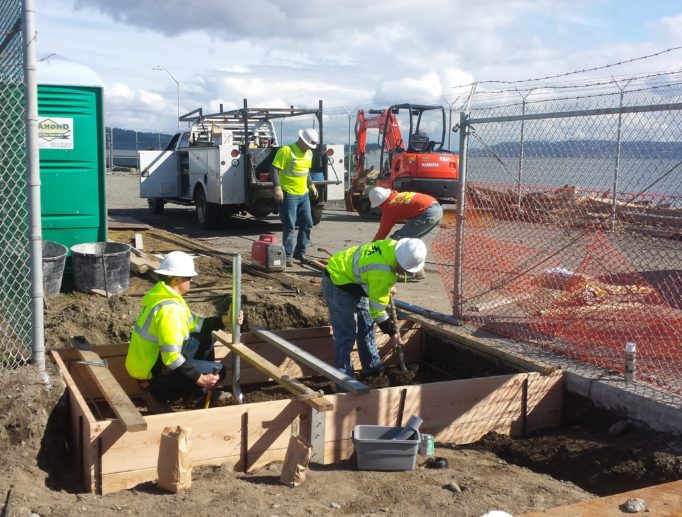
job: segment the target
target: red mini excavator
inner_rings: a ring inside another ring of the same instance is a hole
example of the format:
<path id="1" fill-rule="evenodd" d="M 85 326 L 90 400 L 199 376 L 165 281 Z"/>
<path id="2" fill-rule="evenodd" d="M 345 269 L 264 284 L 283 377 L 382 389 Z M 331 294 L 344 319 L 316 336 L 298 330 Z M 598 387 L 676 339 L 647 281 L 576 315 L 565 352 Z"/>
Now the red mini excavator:
<path id="1" fill-rule="evenodd" d="M 372 215 L 368 195 L 369 189 L 378 186 L 400 191 L 411 191 L 429 194 L 442 202 L 453 202 L 457 192 L 459 177 L 459 155 L 443 149 L 446 129 L 445 109 L 441 106 L 406 104 L 397 104 L 383 110 L 369 110 L 368 115 L 362 110 L 358 110 L 355 128 L 356 141 L 355 150 L 355 172 L 351 179 L 351 185 L 345 197 L 347 211 L 357 211 L 363 219 Z M 379 129 L 379 168 L 369 168 L 367 158 L 367 129 Z M 402 136 L 401 125 L 407 132 L 407 146 Z"/>

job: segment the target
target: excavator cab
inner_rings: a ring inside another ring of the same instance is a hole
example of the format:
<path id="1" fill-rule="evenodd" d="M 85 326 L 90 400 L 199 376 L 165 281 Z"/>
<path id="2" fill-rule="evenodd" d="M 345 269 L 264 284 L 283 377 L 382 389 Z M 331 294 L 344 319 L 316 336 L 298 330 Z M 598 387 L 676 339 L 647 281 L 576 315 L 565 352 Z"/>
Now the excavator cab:
<path id="1" fill-rule="evenodd" d="M 417 129 L 411 137 L 408 152 L 418 153 L 427 152 L 429 147 L 433 148 L 433 144 L 430 143 L 429 136 L 425 131 L 421 129 Z"/>

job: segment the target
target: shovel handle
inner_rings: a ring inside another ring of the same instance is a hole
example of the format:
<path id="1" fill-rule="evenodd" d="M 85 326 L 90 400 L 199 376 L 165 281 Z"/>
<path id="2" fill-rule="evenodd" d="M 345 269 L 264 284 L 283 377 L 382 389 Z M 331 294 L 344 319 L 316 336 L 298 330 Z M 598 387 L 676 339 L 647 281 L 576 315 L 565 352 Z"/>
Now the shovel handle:
<path id="1" fill-rule="evenodd" d="M 213 389 L 208 389 L 207 392 L 206 398 L 204 404 L 204 409 L 209 408 Z M 213 367 L 212 374 L 214 375 L 218 375 L 220 371 L 220 367 L 218 365 L 214 365 Z"/>
<path id="2" fill-rule="evenodd" d="M 406 372 L 407 370 L 405 363 L 404 358 L 402 343 L 402 339 L 399 332 L 398 327 L 398 322 L 397 313 L 394 296 L 392 293 L 389 296 L 391 310 L 391 314 L 392 320 L 398 334 L 399 340 L 397 344 L 397 353 L 399 360 L 400 368 L 401 372 Z"/>

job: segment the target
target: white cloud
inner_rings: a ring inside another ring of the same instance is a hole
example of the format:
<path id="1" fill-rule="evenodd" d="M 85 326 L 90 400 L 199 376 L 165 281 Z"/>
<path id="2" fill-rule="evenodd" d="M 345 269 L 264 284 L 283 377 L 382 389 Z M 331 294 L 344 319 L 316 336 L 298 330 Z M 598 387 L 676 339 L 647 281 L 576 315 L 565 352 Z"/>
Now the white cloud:
<path id="1" fill-rule="evenodd" d="M 132 100 L 135 98 L 135 94 L 131 88 L 127 85 L 119 82 L 116 82 L 106 89 L 106 94 L 109 99 L 113 100 L 113 98 L 119 98 L 123 100 Z"/>
<path id="2" fill-rule="evenodd" d="M 650 38 L 631 38 L 627 27 L 613 26 L 613 20 L 599 18 L 598 13 L 621 7 L 617 0 L 478 0 L 376 0 L 370 3 L 365 0 L 251 0 L 247 2 L 206 0 L 49 0 L 38 5 L 39 57 L 54 52 L 94 69 L 107 85 L 107 124 L 146 130 L 154 124 L 167 131 L 177 127 L 177 85 L 164 71 L 152 71 L 153 66 L 163 66 L 179 81 L 181 113 L 201 107 L 209 111 L 241 106 L 243 97 L 252 105 L 315 107 L 321 98 L 329 112 L 344 117 L 344 108 L 371 107 L 394 101 L 456 99 L 469 91 L 452 88 L 479 79 L 527 79 L 614 62 L 676 45 L 682 35 L 682 14 L 673 11 L 650 17 Z M 632 68 L 679 66 L 679 54 L 671 54 Z M 630 20 L 630 24 L 642 24 L 643 20 Z"/>

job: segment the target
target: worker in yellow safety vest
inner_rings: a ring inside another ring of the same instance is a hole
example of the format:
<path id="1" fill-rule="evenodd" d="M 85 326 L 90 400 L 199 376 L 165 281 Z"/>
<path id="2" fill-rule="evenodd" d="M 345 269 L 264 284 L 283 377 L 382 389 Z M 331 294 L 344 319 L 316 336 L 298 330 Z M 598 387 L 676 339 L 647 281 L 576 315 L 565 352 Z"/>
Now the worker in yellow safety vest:
<path id="1" fill-rule="evenodd" d="M 197 403 L 204 398 L 207 390 L 215 387 L 226 375 L 225 365 L 215 361 L 211 332 L 230 325 L 230 310 L 222 317 L 204 318 L 193 314 L 182 296 L 190 290 L 192 280 L 197 274 L 192 256 L 180 251 L 173 251 L 166 255 L 156 272 L 161 278 L 142 298 L 142 309 L 135 322 L 125 363 L 129 375 L 138 380 L 142 388 L 150 391 L 157 401 L 163 404 L 182 398 Z M 213 390 L 213 400 L 216 404 L 230 398 L 230 393 Z M 244 314 L 240 312 L 238 321 L 241 326 Z"/>
<path id="2" fill-rule="evenodd" d="M 335 254 L 329 260 L 322 276 L 322 293 L 328 307 L 335 345 L 334 366 L 348 375 L 353 376 L 354 372 L 351 360 L 351 351 L 356 340 L 363 375 L 379 373 L 384 369 L 377 351 L 373 322 L 377 324 L 383 333 L 390 336 L 392 348 L 402 344 L 394 323 L 387 310 L 390 302 L 390 295 L 399 276 L 414 274 L 423 268 L 427 253 L 425 243 L 417 238 L 405 238 L 398 241 L 390 239 L 376 241 L 358 246 L 354 246 Z"/>
<path id="3" fill-rule="evenodd" d="M 283 230 L 282 240 L 286 256 L 286 266 L 293 266 L 293 259 L 305 261 L 305 256 L 313 224 L 311 208 L 309 196 L 317 200 L 318 193 L 309 173 L 312 163 L 313 155 L 312 151 L 319 144 L 319 135 L 315 129 L 305 129 L 299 131 L 299 137 L 296 143 L 281 147 L 277 152 L 272 163 L 271 175 L 274 186 L 275 201 L 279 205 L 279 214 Z M 294 233 L 296 225 L 299 229 L 294 248 Z"/>

